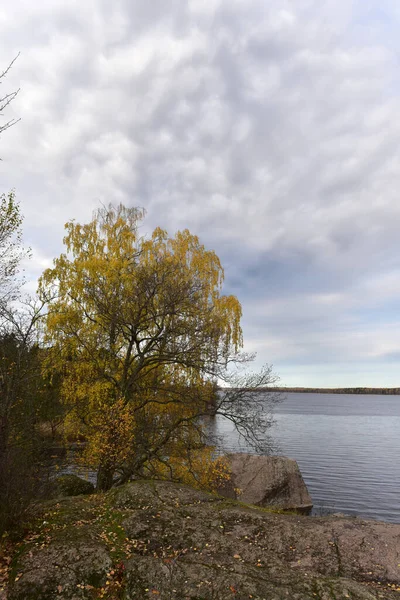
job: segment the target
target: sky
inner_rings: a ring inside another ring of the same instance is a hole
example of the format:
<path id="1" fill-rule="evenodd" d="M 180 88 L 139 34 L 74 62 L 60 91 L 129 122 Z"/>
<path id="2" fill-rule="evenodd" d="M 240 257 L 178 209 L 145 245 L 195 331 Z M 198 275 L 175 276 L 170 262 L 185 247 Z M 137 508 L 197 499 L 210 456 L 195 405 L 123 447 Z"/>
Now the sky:
<path id="1" fill-rule="evenodd" d="M 0 95 L 20 88 L 20 92 L 1 119 L 22 118 L 0 137 L 0 193 L 14 188 L 24 214 L 24 238 L 34 257 L 25 265 L 28 292 L 35 289 L 37 277 L 63 250 L 64 223 L 71 219 L 86 223 L 100 203 L 119 203 L 146 208 L 145 231 L 161 226 L 171 234 L 186 227 L 219 255 L 225 270 L 224 293 L 237 295 L 242 305 L 245 351 L 257 353 L 253 370 L 270 363 L 285 386 L 400 386 L 400 199 L 400 3 L 396 0 L 173 0 L 79 0 L 3 0 L 0 6 L 0 70 L 21 53 L 0 89 Z"/>

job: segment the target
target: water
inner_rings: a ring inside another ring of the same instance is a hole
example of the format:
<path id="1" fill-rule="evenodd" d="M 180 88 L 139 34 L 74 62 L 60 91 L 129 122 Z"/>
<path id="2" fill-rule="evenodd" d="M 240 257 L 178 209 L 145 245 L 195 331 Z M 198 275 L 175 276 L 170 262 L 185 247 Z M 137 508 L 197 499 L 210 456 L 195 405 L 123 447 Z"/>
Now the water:
<path id="1" fill-rule="evenodd" d="M 297 461 L 314 503 L 314 513 L 339 512 L 392 522 L 400 523 L 400 396 L 289 393 L 280 405 L 275 408 L 276 425 L 271 429 L 272 438 L 279 447 L 278 453 L 293 458 Z M 247 451 L 246 447 L 241 443 L 231 424 L 217 416 L 214 432 L 222 436 L 225 451 Z"/>

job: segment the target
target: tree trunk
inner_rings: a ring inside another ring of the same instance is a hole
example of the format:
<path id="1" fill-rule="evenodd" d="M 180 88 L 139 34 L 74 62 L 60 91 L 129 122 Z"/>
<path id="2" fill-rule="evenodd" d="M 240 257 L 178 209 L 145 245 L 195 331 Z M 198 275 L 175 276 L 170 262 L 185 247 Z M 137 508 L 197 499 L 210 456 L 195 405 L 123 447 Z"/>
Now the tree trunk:
<path id="1" fill-rule="evenodd" d="M 0 417 L 0 456 L 1 456 L 6 453 L 8 442 L 8 421 L 6 416 L 2 417 Z"/>
<path id="2" fill-rule="evenodd" d="M 116 486 L 120 486 L 125 484 L 129 482 L 133 476 L 141 478 L 143 477 L 143 466 L 148 459 L 148 455 L 144 454 L 139 458 L 130 464 L 129 465 L 125 464 L 116 482 Z"/>
<path id="3" fill-rule="evenodd" d="M 100 465 L 97 473 L 96 486 L 97 491 L 108 491 L 113 486 L 113 481 L 114 469 L 107 465 Z"/>

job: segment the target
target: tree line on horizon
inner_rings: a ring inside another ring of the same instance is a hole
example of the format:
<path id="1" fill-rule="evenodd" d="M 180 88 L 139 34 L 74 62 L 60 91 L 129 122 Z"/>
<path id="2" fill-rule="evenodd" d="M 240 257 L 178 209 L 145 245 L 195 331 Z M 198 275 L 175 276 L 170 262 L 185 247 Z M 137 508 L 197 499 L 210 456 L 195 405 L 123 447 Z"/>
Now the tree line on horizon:
<path id="1" fill-rule="evenodd" d="M 400 395 L 400 388 L 387 388 L 365 387 L 356 387 L 334 388 L 301 387 L 289 387 L 275 386 L 273 387 L 267 386 L 264 391 L 273 391 L 293 393 L 318 393 L 343 394 L 388 395 Z"/>

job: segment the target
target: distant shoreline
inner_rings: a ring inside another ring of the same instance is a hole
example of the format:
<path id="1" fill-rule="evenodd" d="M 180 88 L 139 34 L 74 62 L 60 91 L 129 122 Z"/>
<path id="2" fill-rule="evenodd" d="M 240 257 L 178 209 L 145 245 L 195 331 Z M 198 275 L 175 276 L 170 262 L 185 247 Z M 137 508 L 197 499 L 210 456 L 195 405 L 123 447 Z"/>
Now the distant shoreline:
<path id="1" fill-rule="evenodd" d="M 265 388 L 260 388 L 260 391 L 269 392 L 277 392 L 300 393 L 317 393 L 324 394 L 322 393 L 333 394 L 356 394 L 363 395 L 361 394 L 376 395 L 400 395 L 400 388 L 378 388 L 360 387 L 338 388 L 322 388 L 300 387 L 267 387 Z"/>

